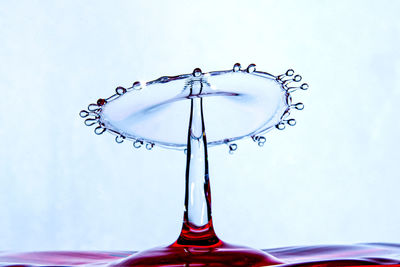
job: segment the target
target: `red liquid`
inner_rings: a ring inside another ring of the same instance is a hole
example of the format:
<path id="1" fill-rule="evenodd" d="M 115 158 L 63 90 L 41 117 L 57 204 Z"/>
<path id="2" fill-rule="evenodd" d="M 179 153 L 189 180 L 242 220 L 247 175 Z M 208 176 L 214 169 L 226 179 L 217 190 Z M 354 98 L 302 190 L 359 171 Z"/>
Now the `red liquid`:
<path id="1" fill-rule="evenodd" d="M 177 241 L 171 245 L 166 247 L 160 247 L 140 252 L 112 266 L 222 266 L 263 266 L 274 265 L 284 263 L 274 257 L 260 250 L 254 249 L 247 247 L 232 245 L 219 240 L 213 229 L 212 220 L 204 226 L 200 227 L 196 227 L 192 225 L 185 220 L 182 229 L 181 233 Z"/>
<path id="2" fill-rule="evenodd" d="M 323 267 L 346 266 L 363 266 L 367 265 L 374 266 L 378 265 L 395 266 L 400 266 L 400 244 L 357 244 L 359 245 L 314 246 L 292 247 L 278 248 L 265 251 L 284 262 L 286 262 L 278 267 L 296 266 Z M 86 266 L 98 266 L 100 267 L 120 265 L 123 261 L 129 261 L 130 257 L 141 254 L 146 252 L 135 253 L 131 252 L 100 252 L 54 251 L 52 252 L 40 252 L 10 253 L 0 252 L 0 266 Z M 227 252 L 226 258 L 230 263 L 225 261 L 221 264 L 214 262 L 211 264 L 205 264 L 185 263 L 171 266 L 229 266 L 237 266 Z M 188 253 L 195 253 L 204 256 L 208 253 L 200 249 L 191 249 Z M 154 254 L 165 249 L 152 250 Z M 223 248 L 219 248 L 214 250 L 220 250 L 221 256 L 223 255 Z M 231 251 L 234 247 L 230 246 L 227 251 Z M 246 266 L 258 266 L 250 264 Z M 178 248 L 177 250 L 183 251 Z M 203 257 L 203 260 L 207 257 Z M 144 266 L 140 264 L 138 266 Z"/>
<path id="3" fill-rule="evenodd" d="M 200 247 L 193 246 L 189 247 L 182 246 L 175 243 L 167 247 L 160 247 L 140 252 L 112 266 L 222 266 L 265 266 L 279 264 L 282 262 L 262 251 L 245 247 L 237 246 L 229 244 L 219 241 L 218 243 L 212 246 Z"/>
<path id="4" fill-rule="evenodd" d="M 231 245 L 223 242 L 216 236 L 213 228 L 211 212 L 211 195 L 208 170 L 208 165 L 207 142 L 203 114 L 203 98 L 191 99 L 191 108 L 188 131 L 186 175 L 185 204 L 185 209 L 181 233 L 176 242 L 169 246 L 156 248 L 140 252 L 113 266 L 264 266 L 280 264 L 282 262 L 267 254 L 259 250 Z M 190 93 L 196 95 L 201 94 L 203 86 L 202 83 L 194 83 L 190 86 Z"/>

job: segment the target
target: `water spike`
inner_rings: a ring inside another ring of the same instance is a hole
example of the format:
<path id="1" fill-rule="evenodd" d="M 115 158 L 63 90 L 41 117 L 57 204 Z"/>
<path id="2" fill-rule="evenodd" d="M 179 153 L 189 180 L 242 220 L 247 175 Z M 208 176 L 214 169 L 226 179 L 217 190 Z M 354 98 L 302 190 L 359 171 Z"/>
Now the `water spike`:
<path id="1" fill-rule="evenodd" d="M 132 88 L 136 90 L 141 90 L 142 89 L 142 85 L 140 81 L 136 81 L 135 83 L 134 81 Z"/>
<path id="2" fill-rule="evenodd" d="M 121 95 L 125 94 L 127 90 L 126 88 L 120 86 L 115 89 L 116 93 L 116 94 Z"/>
<path id="3" fill-rule="evenodd" d="M 249 73 L 251 73 L 255 71 L 256 69 L 256 65 L 254 64 L 250 64 L 247 68 L 246 72 L 247 71 Z"/>
<path id="4" fill-rule="evenodd" d="M 275 126 L 278 130 L 284 130 L 286 126 L 285 125 L 283 122 L 281 122 L 279 123 Z"/>
<path id="5" fill-rule="evenodd" d="M 296 120 L 294 119 L 293 119 L 286 120 L 286 123 L 291 126 L 295 126 L 296 124 Z"/>
<path id="6" fill-rule="evenodd" d="M 300 89 L 304 90 L 308 90 L 309 86 L 307 83 L 303 83 L 300 87 Z"/>
<path id="7" fill-rule="evenodd" d="M 233 72 L 237 72 L 241 70 L 241 64 L 239 63 L 235 63 L 233 67 Z"/>
<path id="8" fill-rule="evenodd" d="M 119 135 L 115 137 L 115 139 L 116 143 L 120 144 L 121 143 L 125 140 L 125 137 L 123 135 Z"/>
<path id="9" fill-rule="evenodd" d="M 104 99 L 101 98 L 97 100 L 97 106 L 99 106 L 99 107 L 104 105 L 108 102 Z"/>
<path id="10" fill-rule="evenodd" d="M 88 110 L 93 112 L 98 110 L 99 108 L 100 107 L 96 104 L 92 104 L 94 103 L 88 105 Z"/>
<path id="11" fill-rule="evenodd" d="M 300 82 L 302 80 L 302 76 L 300 75 L 295 75 L 293 81 L 298 82 Z"/>
<path id="12" fill-rule="evenodd" d="M 154 144 L 152 143 L 147 143 L 145 147 L 146 147 L 147 150 L 152 150 L 154 146 Z"/>
<path id="13" fill-rule="evenodd" d="M 94 131 L 96 135 L 100 135 L 104 133 L 106 130 L 106 128 L 101 127 L 103 126 L 99 126 L 95 128 Z"/>
<path id="14" fill-rule="evenodd" d="M 289 106 L 292 104 L 292 96 L 289 94 L 287 94 L 286 97 L 286 101 Z"/>
<path id="15" fill-rule="evenodd" d="M 285 88 L 288 93 L 292 93 L 298 90 L 300 88 L 298 87 L 288 87 L 286 88 Z"/>
<path id="16" fill-rule="evenodd" d="M 192 75 L 195 77 L 197 77 L 201 76 L 202 72 L 200 68 L 195 68 L 193 71 Z"/>
<path id="17" fill-rule="evenodd" d="M 137 140 L 136 139 L 133 143 L 133 147 L 138 149 L 139 148 L 143 145 L 143 141 Z"/>
<path id="18" fill-rule="evenodd" d="M 290 109 L 286 109 L 284 113 L 283 113 L 281 117 L 282 121 L 283 119 L 287 119 L 288 117 L 289 115 L 290 117 Z"/>
<path id="19" fill-rule="evenodd" d="M 86 126 L 92 126 L 98 122 L 98 119 L 96 118 L 89 118 L 85 120 L 84 123 Z"/>
<path id="20" fill-rule="evenodd" d="M 303 110 L 304 108 L 304 104 L 300 102 L 298 103 L 297 103 L 293 105 L 290 106 L 293 107 L 298 110 Z"/>
<path id="21" fill-rule="evenodd" d="M 80 117 L 82 118 L 86 118 L 89 114 L 89 112 L 85 110 L 81 110 L 79 114 Z"/>
<path id="22" fill-rule="evenodd" d="M 232 143 L 234 144 L 229 144 L 229 153 L 232 154 L 233 154 L 233 152 L 237 150 L 237 144 Z"/>
<path id="23" fill-rule="evenodd" d="M 285 75 L 290 77 L 291 76 L 295 75 L 294 74 L 294 70 L 292 69 L 290 69 L 286 71 Z"/>

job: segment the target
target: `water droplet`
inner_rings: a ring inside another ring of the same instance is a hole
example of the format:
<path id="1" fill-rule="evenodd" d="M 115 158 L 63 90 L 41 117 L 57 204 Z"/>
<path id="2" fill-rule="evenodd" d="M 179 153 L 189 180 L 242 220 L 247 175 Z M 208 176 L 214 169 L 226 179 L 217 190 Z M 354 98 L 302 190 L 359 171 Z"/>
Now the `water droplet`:
<path id="1" fill-rule="evenodd" d="M 199 77 L 202 73 L 201 69 L 199 68 L 195 68 L 193 71 L 192 75 L 195 77 Z"/>
<path id="2" fill-rule="evenodd" d="M 250 64 L 247 68 L 247 72 L 250 73 L 254 72 L 256 69 L 256 65 L 254 64 Z"/>
<path id="3" fill-rule="evenodd" d="M 89 112 L 85 110 L 81 110 L 79 114 L 81 118 L 84 118 L 88 116 L 89 114 Z"/>
<path id="4" fill-rule="evenodd" d="M 233 72 L 237 72 L 240 71 L 241 67 L 241 64 L 239 63 L 235 63 L 237 64 L 234 64 L 233 68 Z"/>
<path id="5" fill-rule="evenodd" d="M 304 104 L 300 102 L 298 103 L 297 103 L 294 105 L 293 105 L 295 109 L 299 110 L 303 110 L 304 108 Z"/>
<path id="6" fill-rule="evenodd" d="M 233 154 L 233 152 L 237 150 L 237 144 L 230 144 L 229 147 L 229 153 L 232 154 Z"/>
<path id="7" fill-rule="evenodd" d="M 137 90 L 141 90 L 142 88 L 141 82 L 137 81 L 135 83 L 134 81 L 132 88 L 133 86 L 133 89 Z"/>
<path id="8" fill-rule="evenodd" d="M 91 103 L 93 104 L 88 105 L 88 110 L 91 111 L 97 111 L 99 108 L 100 107 L 96 104 Z"/>
<path id="9" fill-rule="evenodd" d="M 122 95 L 127 92 L 126 88 L 120 86 L 115 89 L 115 90 L 118 95 Z"/>
<path id="10" fill-rule="evenodd" d="M 133 143 L 134 148 L 139 148 L 143 145 L 143 141 L 137 140 L 136 139 Z"/>
<path id="11" fill-rule="evenodd" d="M 296 120 L 294 119 L 290 119 L 286 121 L 288 125 L 293 126 L 297 125 L 296 124 Z"/>
<path id="12" fill-rule="evenodd" d="M 152 150 L 154 146 L 154 144 L 152 143 L 147 143 L 146 146 L 147 151 L 148 150 Z"/>
<path id="13" fill-rule="evenodd" d="M 95 118 L 89 118 L 84 121 L 84 122 L 86 126 L 91 126 L 97 123 L 99 121 Z"/>
<path id="14" fill-rule="evenodd" d="M 94 129 L 95 134 L 99 135 L 103 134 L 106 130 L 106 128 L 101 127 L 103 126 L 99 126 Z"/>
<path id="15" fill-rule="evenodd" d="M 101 98 L 97 100 L 97 106 L 102 106 L 106 104 L 108 102 L 104 99 Z"/>
<path id="16" fill-rule="evenodd" d="M 184 152 L 185 156 L 187 153 L 187 149 L 185 147 Z"/>
<path id="17" fill-rule="evenodd" d="M 264 146 L 265 142 L 266 142 L 266 138 L 263 136 L 254 136 L 253 139 L 253 141 L 257 142 L 260 147 Z"/>
<path id="18" fill-rule="evenodd" d="M 293 80 L 296 82 L 298 82 L 302 80 L 302 76 L 300 75 L 295 75 Z"/>
<path id="19" fill-rule="evenodd" d="M 300 87 L 300 89 L 305 90 L 306 90 L 310 87 L 309 86 L 307 83 L 303 83 Z"/>
<path id="20" fill-rule="evenodd" d="M 121 135 L 119 135 L 115 137 L 115 141 L 120 144 L 121 143 L 125 140 L 125 137 Z"/>
<path id="21" fill-rule="evenodd" d="M 281 122 L 279 123 L 275 126 L 275 127 L 280 130 L 284 130 L 286 126 L 285 125 L 285 124 Z"/>
<path id="22" fill-rule="evenodd" d="M 286 71 L 286 76 L 293 76 L 294 74 L 294 70 L 292 69 L 290 69 Z"/>

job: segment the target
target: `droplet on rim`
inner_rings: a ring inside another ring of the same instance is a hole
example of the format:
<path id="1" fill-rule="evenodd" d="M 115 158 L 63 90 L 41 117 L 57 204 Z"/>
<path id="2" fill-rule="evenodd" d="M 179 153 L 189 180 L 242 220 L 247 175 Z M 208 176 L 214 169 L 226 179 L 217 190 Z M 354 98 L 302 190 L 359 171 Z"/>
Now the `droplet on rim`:
<path id="1" fill-rule="evenodd" d="M 294 106 L 293 104 L 293 107 L 298 110 L 303 110 L 304 108 L 304 104 L 300 102 L 298 104 L 297 102 Z"/>
<path id="2" fill-rule="evenodd" d="M 106 128 L 101 127 L 103 126 L 99 126 L 94 129 L 95 134 L 99 135 L 103 134 L 106 130 Z"/>
<path id="3" fill-rule="evenodd" d="M 290 119 L 286 121 L 288 125 L 293 126 L 297 125 L 296 124 L 296 120 L 294 119 Z"/>
<path id="4" fill-rule="evenodd" d="M 124 95 L 122 94 L 126 93 L 127 90 L 123 87 L 120 86 L 115 89 L 117 90 L 115 90 L 118 95 Z"/>
<path id="5" fill-rule="evenodd" d="M 286 71 L 286 76 L 293 76 L 294 72 L 294 70 L 292 69 L 290 69 Z"/>
<path id="6" fill-rule="evenodd" d="M 98 106 L 102 106 L 106 104 L 108 102 L 104 99 L 101 98 L 97 100 L 97 104 Z"/>
<path id="7" fill-rule="evenodd" d="M 293 80 L 296 82 L 298 82 L 302 80 L 302 76 L 300 75 L 295 75 Z"/>
<path id="8" fill-rule="evenodd" d="M 253 141 L 258 143 L 258 146 L 262 147 L 266 141 L 266 138 L 263 136 L 254 136 L 253 139 Z"/>
<path id="9" fill-rule="evenodd" d="M 193 71 L 192 75 L 195 77 L 199 77 L 202 73 L 201 69 L 199 68 L 195 68 Z"/>
<path id="10" fill-rule="evenodd" d="M 300 87 L 300 89 L 305 90 L 306 90 L 310 87 L 309 86 L 307 83 L 303 83 Z"/>
<path id="11" fill-rule="evenodd" d="M 138 90 L 142 89 L 142 87 L 141 82 L 137 81 L 135 82 L 134 82 L 132 87 L 134 88 L 132 89 Z"/>
<path id="12" fill-rule="evenodd" d="M 135 140 L 133 143 L 134 148 L 140 148 L 143 144 L 143 142 L 139 140 Z"/>
<path id="13" fill-rule="evenodd" d="M 88 116 L 89 114 L 89 112 L 85 110 L 81 110 L 79 114 L 81 118 L 84 118 Z"/>
<path id="14" fill-rule="evenodd" d="M 86 126 L 91 126 L 97 123 L 98 121 L 97 119 L 93 118 L 89 118 L 84 121 L 84 122 Z"/>
<path id="15" fill-rule="evenodd" d="M 286 126 L 285 125 L 285 124 L 281 122 L 279 123 L 275 126 L 278 130 L 284 130 Z"/>
<path id="16" fill-rule="evenodd" d="M 254 72 L 256 69 L 256 65 L 254 64 L 250 64 L 247 68 L 247 72 L 250 73 Z"/>
<path id="17" fill-rule="evenodd" d="M 146 146 L 147 151 L 148 150 L 152 150 L 152 149 L 154 146 L 154 144 L 152 143 L 147 143 Z"/>
<path id="18" fill-rule="evenodd" d="M 234 64 L 233 68 L 233 72 L 237 72 L 240 71 L 241 67 L 241 64 L 239 63 L 235 63 L 237 64 Z"/>
<path id="19" fill-rule="evenodd" d="M 94 103 L 88 105 L 88 110 L 91 111 L 97 111 L 99 108 L 100 107 L 96 104 L 92 104 Z"/>
<path id="20" fill-rule="evenodd" d="M 119 135 L 115 137 L 115 141 L 120 144 L 121 143 L 125 140 L 125 137 L 121 135 Z"/>
<path id="21" fill-rule="evenodd" d="M 231 154 L 235 151 L 237 150 L 237 144 L 230 144 L 229 147 L 229 153 Z"/>

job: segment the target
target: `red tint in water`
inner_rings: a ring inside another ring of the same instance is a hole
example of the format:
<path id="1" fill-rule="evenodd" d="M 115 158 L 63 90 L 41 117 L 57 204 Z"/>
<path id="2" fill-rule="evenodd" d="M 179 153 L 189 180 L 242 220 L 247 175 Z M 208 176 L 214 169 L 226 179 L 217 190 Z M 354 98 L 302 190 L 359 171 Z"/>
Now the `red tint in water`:
<path id="1" fill-rule="evenodd" d="M 279 264 L 282 262 L 275 258 L 260 250 L 253 249 L 246 247 L 238 246 L 219 241 L 218 243 L 208 246 L 182 246 L 176 243 L 169 246 L 156 248 L 140 252 L 112 266 L 222 266 L 263 266 Z"/>
<path id="2" fill-rule="evenodd" d="M 177 241 L 171 245 L 166 247 L 160 247 L 140 252 L 112 266 L 222 266 L 263 266 L 274 265 L 284 263 L 276 258 L 260 250 L 229 244 L 222 241 L 216 236 L 213 227 L 211 219 L 205 226 L 199 227 L 191 226 L 189 222 L 184 222 L 181 233 Z"/>
<path id="3" fill-rule="evenodd" d="M 187 151 L 185 201 L 185 209 L 181 233 L 176 242 L 169 246 L 156 248 L 140 252 L 130 257 L 115 265 L 116 266 L 265 266 L 283 263 L 275 258 L 260 250 L 228 244 L 220 240 L 215 234 L 212 222 L 211 209 L 211 193 L 209 180 L 208 165 L 207 143 L 203 113 L 203 98 L 191 98 L 191 111 L 188 130 Z M 190 87 L 190 95 L 199 95 L 202 91 L 202 83 L 194 83 Z"/>
<path id="4" fill-rule="evenodd" d="M 389 266 L 400 266 L 400 244 L 391 244 L 376 243 L 372 244 L 343 245 L 305 246 L 289 247 L 270 249 L 265 251 L 284 262 L 286 262 L 278 267 L 298 266 L 319 267 L 350 266 L 376 266 L 380 265 Z M 111 252 L 87 251 L 63 251 L 41 252 L 30 252 L 20 253 L 0 252 L 0 266 L 79 266 L 96 266 L 101 267 L 120 265 L 124 262 L 128 262 L 135 255 L 152 253 L 152 256 L 159 256 L 167 251 L 174 251 L 175 255 L 186 257 L 180 248 L 173 248 L 172 244 L 171 246 L 164 248 L 159 248 L 138 253 L 117 251 Z M 234 263 L 241 263 L 242 259 L 234 260 L 229 253 L 224 254 L 223 249 L 228 249 L 228 252 L 236 249 L 237 251 L 246 252 L 246 248 L 240 248 L 227 244 L 222 245 L 217 248 L 211 248 L 206 249 L 196 248 L 189 249 L 186 254 L 193 253 L 191 257 L 201 255 L 203 263 L 209 250 L 215 250 L 211 253 L 217 252 L 231 263 L 225 261 L 221 263 L 211 255 L 208 259 L 214 263 L 207 264 L 185 263 L 170 266 L 238 266 Z M 258 266 L 250 264 L 245 266 Z M 167 259 L 172 263 L 172 258 Z M 140 262 L 137 266 L 143 266 Z"/>

